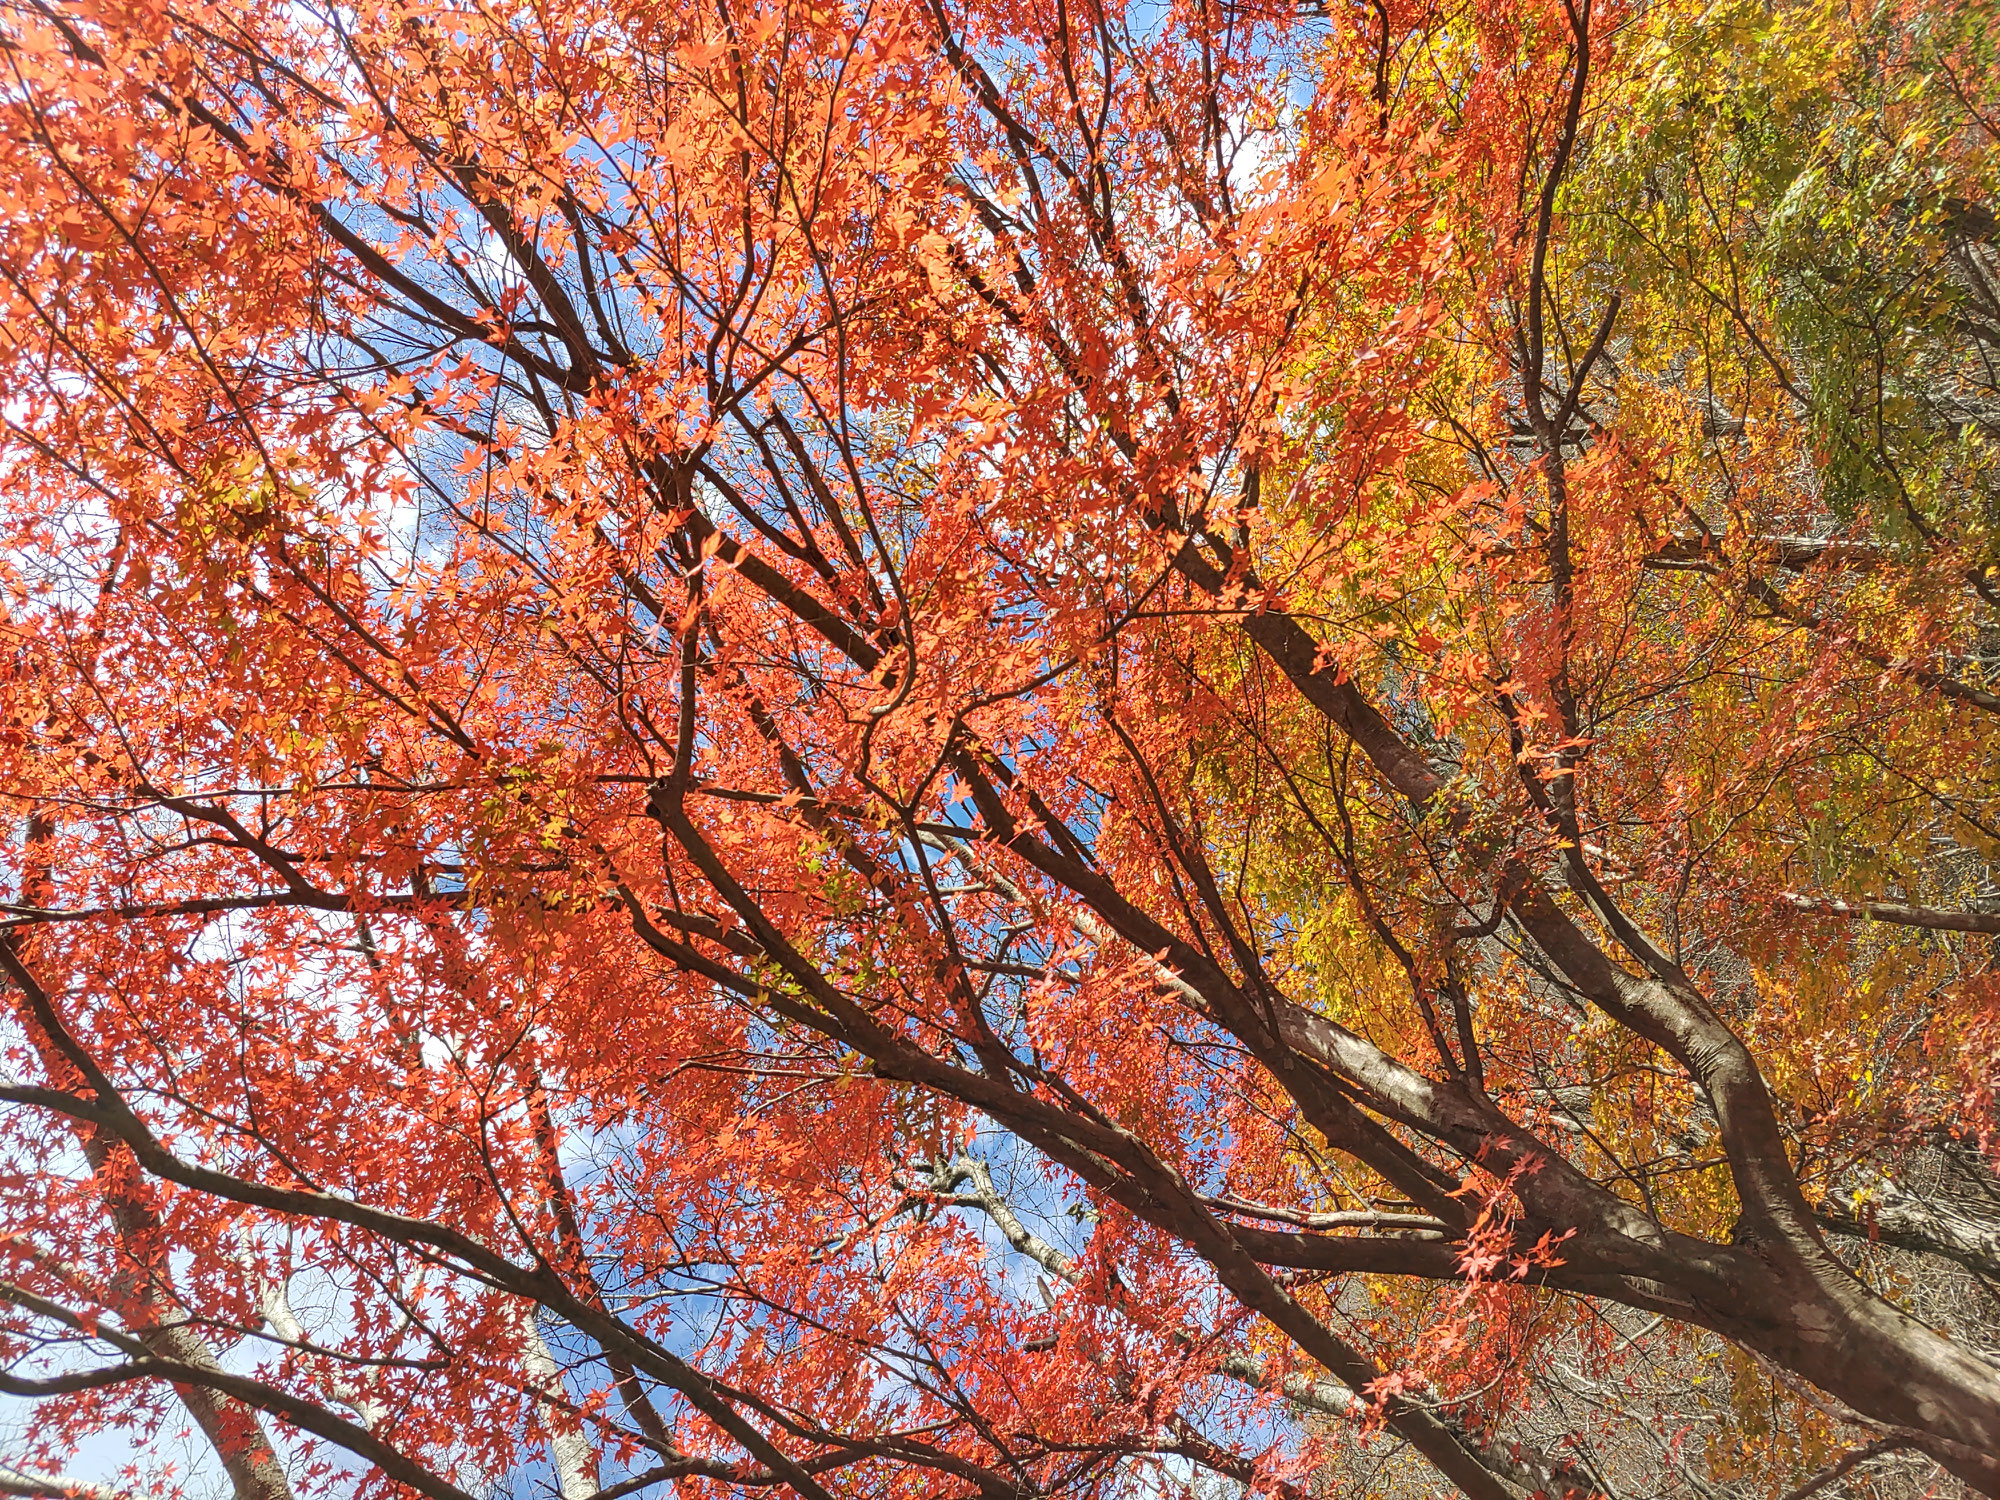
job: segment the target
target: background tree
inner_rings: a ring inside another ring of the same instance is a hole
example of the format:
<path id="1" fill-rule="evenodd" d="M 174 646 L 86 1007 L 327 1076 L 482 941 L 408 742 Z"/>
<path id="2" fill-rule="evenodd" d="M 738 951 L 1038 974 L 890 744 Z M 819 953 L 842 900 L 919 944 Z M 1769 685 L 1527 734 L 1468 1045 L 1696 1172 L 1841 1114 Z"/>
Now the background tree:
<path id="1" fill-rule="evenodd" d="M 1977 9 L 1389 6 L 1304 17 L 1212 6 L 825 6 L 26 3 L 6 10 L 7 790 L 13 809 L 0 1390 L 35 1406 L 0 1490 L 51 1494 L 90 1433 L 125 1433 L 145 1454 L 191 1423 L 239 1500 L 362 1488 L 459 1500 L 545 1469 L 566 1500 L 649 1492 L 993 1496 L 1453 1486 L 1471 1496 L 1614 1491 L 1666 1468 L 1702 1494 L 1956 1480 L 2000 1494 L 2000 1369 L 1985 1355 L 1994 1254 L 1992 852 L 1994 50 Z"/>

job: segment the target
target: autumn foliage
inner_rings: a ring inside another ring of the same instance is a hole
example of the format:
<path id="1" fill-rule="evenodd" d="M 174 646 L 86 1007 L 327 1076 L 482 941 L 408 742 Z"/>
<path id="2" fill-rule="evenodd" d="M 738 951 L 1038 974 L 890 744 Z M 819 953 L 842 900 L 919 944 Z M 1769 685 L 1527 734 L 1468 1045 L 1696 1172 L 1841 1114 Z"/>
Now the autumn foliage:
<path id="1" fill-rule="evenodd" d="M 2000 51 L 1980 5 L 1811 0 L 1378 0 L 1329 8 L 1076 0 L 666 4 L 658 0 L 10 0 L 0 14 L 0 660 L 6 919 L 0 941 L 0 1494 L 717 1496 L 1471 1495 L 1774 1494 L 1832 1481 L 2000 1490 L 1996 1143 L 2000 653 Z"/>

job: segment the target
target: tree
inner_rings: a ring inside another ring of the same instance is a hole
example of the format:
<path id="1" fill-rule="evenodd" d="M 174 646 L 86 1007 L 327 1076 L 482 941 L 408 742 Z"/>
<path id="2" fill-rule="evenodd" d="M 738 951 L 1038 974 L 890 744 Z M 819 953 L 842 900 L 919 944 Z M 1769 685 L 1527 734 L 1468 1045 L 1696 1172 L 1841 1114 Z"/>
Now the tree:
<path id="1" fill-rule="evenodd" d="M 1654 1328 L 1782 1407 L 1760 1470 L 1701 1455 L 1715 1481 L 1827 1486 L 1901 1450 L 2000 1495 L 2000 1367 L 1935 1320 L 1934 1288 L 1997 1272 L 1986 1160 L 2000 1011 L 1985 960 L 1993 776 L 1994 49 L 1978 10 L 1399 5 L 1298 16 L 1246 6 L 465 4 L 18 2 L 6 12 L 7 792 L 13 813 L 1 1391 L 39 1404 L 0 1489 L 50 1494 L 84 1435 L 195 1423 L 240 1500 L 358 1487 L 460 1500 L 543 1452 L 565 1500 L 649 1492 L 1019 1496 L 1227 1484 L 1295 1496 L 1388 1441 L 1480 1500 L 1613 1487 L 1586 1428 L 1537 1447 L 1515 1425 L 1555 1354 L 1614 1375 Z"/>

